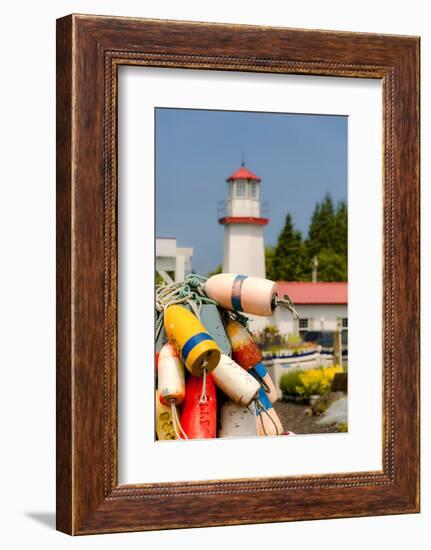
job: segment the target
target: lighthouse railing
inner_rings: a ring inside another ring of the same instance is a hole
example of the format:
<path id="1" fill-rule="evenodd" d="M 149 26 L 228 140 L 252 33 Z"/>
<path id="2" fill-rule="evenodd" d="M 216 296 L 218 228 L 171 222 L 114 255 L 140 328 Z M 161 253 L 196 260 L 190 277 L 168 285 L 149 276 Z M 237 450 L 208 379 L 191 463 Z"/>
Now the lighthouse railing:
<path id="1" fill-rule="evenodd" d="M 224 217 L 233 216 L 233 208 L 232 199 L 226 199 L 224 200 L 219 200 L 217 203 L 217 216 L 219 219 Z M 267 217 L 269 213 L 269 205 L 268 201 L 260 201 L 259 216 Z"/>

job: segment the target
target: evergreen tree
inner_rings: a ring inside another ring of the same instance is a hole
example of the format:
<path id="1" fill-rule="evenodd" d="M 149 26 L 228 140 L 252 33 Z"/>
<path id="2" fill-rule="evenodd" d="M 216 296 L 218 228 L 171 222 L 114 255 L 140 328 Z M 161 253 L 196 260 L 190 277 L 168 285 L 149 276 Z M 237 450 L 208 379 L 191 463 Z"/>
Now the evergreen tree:
<path id="1" fill-rule="evenodd" d="M 283 229 L 279 236 L 272 260 L 271 278 L 274 280 L 287 280 L 294 281 L 301 280 L 303 276 L 303 246 L 301 233 L 294 229 L 291 215 L 289 212 L 286 216 L 285 224 Z"/>
<path id="2" fill-rule="evenodd" d="M 347 205 L 343 200 L 338 203 L 337 210 L 335 216 L 335 228 L 333 248 L 338 254 L 340 254 L 347 259 L 347 242 L 348 222 Z"/>
<path id="3" fill-rule="evenodd" d="M 303 275 L 307 280 L 311 280 L 313 258 L 317 256 L 318 262 L 318 281 L 343 281 L 347 280 L 347 207 L 344 201 L 339 202 L 335 211 L 331 196 L 327 193 L 322 202 L 316 204 L 309 228 L 308 237 L 305 243 L 305 254 Z"/>
<path id="4" fill-rule="evenodd" d="M 331 196 L 327 193 L 322 202 L 316 204 L 309 227 L 307 240 L 303 243 L 301 233 L 294 229 L 291 215 L 287 213 L 284 227 L 279 236 L 276 247 L 265 247 L 266 274 L 268 278 L 274 280 L 311 281 L 314 259 L 318 260 L 317 281 L 347 281 L 347 233 L 348 215 L 346 202 L 340 201 L 335 209 Z"/>
<path id="5" fill-rule="evenodd" d="M 274 273 L 273 262 L 275 250 L 274 247 L 270 246 L 266 246 L 265 249 L 265 259 L 266 277 L 272 280 L 274 280 Z"/>
<path id="6" fill-rule="evenodd" d="M 319 254 L 322 249 L 332 249 L 333 242 L 335 234 L 335 219 L 334 208 L 331 196 L 328 192 L 321 204 L 317 203 L 314 210 L 309 228 L 308 237 L 306 244 L 307 254 L 310 259 Z"/>
<path id="7" fill-rule="evenodd" d="M 328 282 L 339 281 L 347 281 L 347 262 L 345 257 L 331 249 L 322 249 L 318 255 L 318 281 L 324 281 Z"/>

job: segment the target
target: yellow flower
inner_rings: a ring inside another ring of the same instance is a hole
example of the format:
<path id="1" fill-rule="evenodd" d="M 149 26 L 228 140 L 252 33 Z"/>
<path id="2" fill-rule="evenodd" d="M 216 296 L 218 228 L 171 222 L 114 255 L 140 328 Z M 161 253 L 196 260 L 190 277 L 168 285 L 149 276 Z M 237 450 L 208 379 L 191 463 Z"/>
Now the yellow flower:
<path id="1" fill-rule="evenodd" d="M 307 397 L 314 394 L 323 394 L 329 392 L 335 374 L 344 370 L 338 364 L 331 367 L 310 369 L 302 371 L 293 371 L 283 376 L 280 385 L 282 389 L 288 393 L 293 393 L 297 395 Z"/>

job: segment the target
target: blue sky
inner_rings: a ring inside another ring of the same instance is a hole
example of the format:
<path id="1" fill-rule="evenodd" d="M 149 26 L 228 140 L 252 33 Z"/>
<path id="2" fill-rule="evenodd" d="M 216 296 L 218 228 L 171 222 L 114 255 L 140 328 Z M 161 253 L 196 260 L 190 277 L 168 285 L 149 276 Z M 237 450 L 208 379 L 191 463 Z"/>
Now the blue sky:
<path id="1" fill-rule="evenodd" d="M 315 204 L 323 198 L 326 192 L 330 192 L 335 202 L 347 199 L 347 117 L 339 116 L 217 111 L 157 108 L 156 114 L 156 235 L 160 237 L 177 237 L 178 245 L 194 247 L 193 270 L 204 275 L 221 263 L 223 254 L 223 227 L 217 222 L 217 201 L 227 198 L 227 177 L 240 167 L 243 153 L 246 166 L 261 178 L 261 200 L 269 202 L 269 223 L 264 230 L 265 244 L 274 245 L 283 226 L 286 213 L 291 212 L 296 227 L 306 236 L 308 226 Z"/>

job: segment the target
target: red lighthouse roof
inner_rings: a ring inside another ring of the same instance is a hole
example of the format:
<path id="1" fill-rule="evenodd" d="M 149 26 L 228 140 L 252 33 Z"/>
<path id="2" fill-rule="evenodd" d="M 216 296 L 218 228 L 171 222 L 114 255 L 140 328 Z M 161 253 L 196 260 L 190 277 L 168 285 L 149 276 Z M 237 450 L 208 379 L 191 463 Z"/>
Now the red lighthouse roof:
<path id="1" fill-rule="evenodd" d="M 253 180 L 259 182 L 262 180 L 252 172 L 246 168 L 243 164 L 241 167 L 227 178 L 227 182 L 239 179 L 244 179 Z"/>

